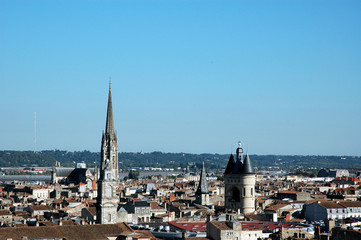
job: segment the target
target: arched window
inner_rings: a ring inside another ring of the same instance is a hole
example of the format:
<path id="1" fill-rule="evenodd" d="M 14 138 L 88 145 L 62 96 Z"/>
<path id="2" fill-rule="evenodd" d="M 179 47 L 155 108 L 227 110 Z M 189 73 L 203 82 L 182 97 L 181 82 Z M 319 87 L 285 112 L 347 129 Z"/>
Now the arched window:
<path id="1" fill-rule="evenodd" d="M 236 202 L 240 202 L 240 190 L 239 192 L 238 188 L 234 187 L 232 190 L 232 200 Z"/>

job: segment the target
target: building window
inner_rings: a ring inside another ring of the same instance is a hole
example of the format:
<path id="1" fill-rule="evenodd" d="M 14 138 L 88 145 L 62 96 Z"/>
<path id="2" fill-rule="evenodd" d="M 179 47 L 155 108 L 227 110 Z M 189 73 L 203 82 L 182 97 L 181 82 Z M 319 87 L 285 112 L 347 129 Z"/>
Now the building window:
<path id="1" fill-rule="evenodd" d="M 236 202 L 240 202 L 240 190 L 239 192 L 238 188 L 234 187 L 232 190 L 232 200 Z"/>

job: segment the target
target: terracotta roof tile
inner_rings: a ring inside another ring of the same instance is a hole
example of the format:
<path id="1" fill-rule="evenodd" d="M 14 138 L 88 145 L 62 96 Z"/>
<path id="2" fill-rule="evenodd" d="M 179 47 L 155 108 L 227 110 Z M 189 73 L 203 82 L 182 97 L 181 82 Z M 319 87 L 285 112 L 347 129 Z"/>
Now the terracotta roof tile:
<path id="1" fill-rule="evenodd" d="M 204 222 L 191 222 L 187 221 L 181 222 L 180 221 L 176 222 L 172 221 L 173 222 L 169 222 L 169 224 L 178 228 L 181 229 L 189 231 L 206 231 L 206 223 Z"/>
<path id="2" fill-rule="evenodd" d="M 29 227 L 3 228 L 0 228 L 0 239 L 19 239 L 25 236 L 32 239 L 35 238 L 64 238 L 70 240 L 74 239 L 75 240 L 88 239 L 90 240 L 107 239 L 107 236 L 114 235 L 126 235 L 135 232 L 125 223 L 118 223 L 120 224 L 84 225 L 51 226 Z"/>

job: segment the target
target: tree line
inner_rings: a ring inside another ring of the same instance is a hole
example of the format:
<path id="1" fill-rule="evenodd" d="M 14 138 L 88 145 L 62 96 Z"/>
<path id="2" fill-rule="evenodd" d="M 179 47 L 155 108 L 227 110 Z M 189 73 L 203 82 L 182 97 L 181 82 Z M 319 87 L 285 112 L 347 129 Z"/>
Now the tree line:
<path id="1" fill-rule="evenodd" d="M 180 168 L 186 168 L 188 163 L 194 163 L 200 167 L 203 161 L 208 169 L 221 170 L 225 168 L 229 158 L 229 154 L 201 154 L 179 153 L 167 153 L 156 151 L 148 153 L 135 153 L 125 152 L 119 153 L 119 167 L 126 171 L 134 167 L 148 167 L 171 168 L 175 169 Z M 55 162 L 60 162 L 61 166 L 65 166 L 70 167 L 75 166 L 75 163 L 82 162 L 86 163 L 89 168 L 99 164 L 100 156 L 100 152 L 80 151 L 71 152 L 60 150 L 47 150 L 38 152 L 28 151 L 0 151 L 0 167 L 48 167 L 55 166 Z M 280 170 L 297 171 L 298 169 L 315 168 L 337 168 L 360 169 L 360 156 L 312 156 L 290 155 L 250 155 L 252 165 L 259 170 Z"/>

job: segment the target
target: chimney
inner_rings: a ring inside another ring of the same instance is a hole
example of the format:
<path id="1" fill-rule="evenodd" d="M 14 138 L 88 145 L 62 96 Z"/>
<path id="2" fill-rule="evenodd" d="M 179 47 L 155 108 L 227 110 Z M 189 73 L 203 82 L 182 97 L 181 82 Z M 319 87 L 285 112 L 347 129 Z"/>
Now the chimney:
<path id="1" fill-rule="evenodd" d="M 286 222 L 289 222 L 291 219 L 291 215 L 288 213 L 287 213 L 285 218 Z"/>

